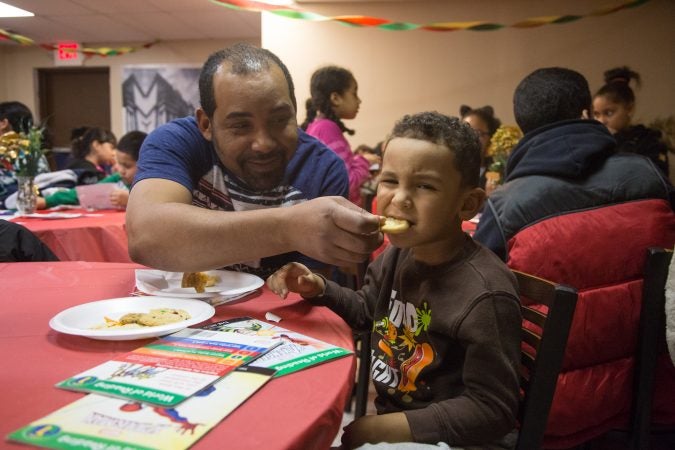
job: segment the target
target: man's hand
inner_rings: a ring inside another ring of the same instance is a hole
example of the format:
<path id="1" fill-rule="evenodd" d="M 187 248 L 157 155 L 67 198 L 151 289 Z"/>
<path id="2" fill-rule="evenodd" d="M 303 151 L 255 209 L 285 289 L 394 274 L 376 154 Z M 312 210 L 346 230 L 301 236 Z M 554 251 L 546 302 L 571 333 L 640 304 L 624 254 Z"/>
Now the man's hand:
<path id="1" fill-rule="evenodd" d="M 313 273 L 305 266 L 299 263 L 292 262 L 285 265 L 270 276 L 267 280 L 267 286 L 276 294 L 285 299 L 290 291 L 297 293 L 306 298 L 315 297 L 322 294 L 325 288 L 324 280 L 319 276 Z"/>
<path id="2" fill-rule="evenodd" d="M 354 421 L 344 428 L 344 432 L 342 436 L 342 448 L 346 450 L 355 448 L 367 443 L 375 444 L 381 442 L 412 442 L 412 437 L 405 413 L 399 412 L 379 415 L 370 415 L 364 416 Z"/>
<path id="3" fill-rule="evenodd" d="M 321 197 L 297 205 L 289 209 L 293 216 L 293 229 L 283 230 L 290 234 L 291 247 L 308 256 L 332 265 L 343 266 L 365 261 L 374 250 L 381 244 L 383 237 L 379 231 L 379 217 L 369 213 L 341 197 Z"/>

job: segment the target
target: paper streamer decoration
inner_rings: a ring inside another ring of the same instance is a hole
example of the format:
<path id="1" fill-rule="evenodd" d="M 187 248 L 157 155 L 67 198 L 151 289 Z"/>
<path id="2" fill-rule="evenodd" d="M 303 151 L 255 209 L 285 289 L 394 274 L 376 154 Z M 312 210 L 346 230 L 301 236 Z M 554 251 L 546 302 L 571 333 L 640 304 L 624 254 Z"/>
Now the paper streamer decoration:
<path id="1" fill-rule="evenodd" d="M 231 9 L 258 12 L 267 12 L 285 18 L 319 22 L 320 21 L 332 21 L 355 27 L 374 27 L 380 29 L 392 31 L 403 31 L 414 30 L 437 31 L 443 32 L 464 30 L 475 31 L 492 31 L 504 28 L 532 28 L 546 25 L 570 23 L 588 17 L 593 17 L 606 15 L 626 9 L 638 7 L 648 2 L 650 0 L 635 0 L 626 2 L 613 6 L 604 7 L 582 15 L 554 15 L 529 18 L 510 25 L 478 21 L 454 22 L 439 22 L 427 24 L 420 24 L 405 22 L 395 22 L 382 18 L 358 15 L 325 16 L 298 8 L 293 8 L 286 6 L 272 5 L 263 1 L 243 0 L 209 0 L 214 3 Z"/>
<path id="2" fill-rule="evenodd" d="M 107 48 L 109 47 L 93 48 L 83 47 L 78 51 L 86 57 L 99 56 L 104 57 L 124 55 L 142 49 L 149 48 L 156 44 L 158 41 L 154 41 L 142 45 L 139 47 L 129 47 Z M 56 50 L 58 46 L 51 44 L 40 44 L 41 47 L 47 50 Z"/>
<path id="3" fill-rule="evenodd" d="M 143 44 L 138 47 L 128 47 L 108 48 L 110 47 L 92 48 L 85 47 L 78 50 L 86 57 L 99 56 L 104 57 L 124 55 L 142 49 L 149 48 L 160 41 L 157 40 Z M 37 45 L 46 50 L 52 51 L 57 49 L 57 46 L 53 44 L 36 44 L 33 39 L 1 29 L 0 30 L 0 40 L 8 40 L 24 46 Z"/>
<path id="4" fill-rule="evenodd" d="M 7 40 L 12 41 L 21 45 L 33 45 L 34 41 L 27 37 L 12 33 L 6 30 L 0 28 L 0 40 Z"/>

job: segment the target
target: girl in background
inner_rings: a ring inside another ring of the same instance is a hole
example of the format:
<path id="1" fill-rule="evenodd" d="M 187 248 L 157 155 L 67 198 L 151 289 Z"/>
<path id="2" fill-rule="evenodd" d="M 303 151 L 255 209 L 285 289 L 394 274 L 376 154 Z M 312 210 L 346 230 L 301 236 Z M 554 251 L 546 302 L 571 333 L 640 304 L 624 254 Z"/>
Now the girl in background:
<path id="1" fill-rule="evenodd" d="M 123 136 L 120 140 L 115 153 L 117 171 L 113 174 L 106 177 L 99 181 L 99 183 L 117 183 L 119 188 L 114 190 L 111 194 L 111 200 L 112 204 L 120 208 L 125 208 L 127 204 L 129 195 L 129 190 L 137 170 L 137 163 L 141 146 L 147 134 L 141 131 L 131 131 Z M 65 204 L 76 205 L 80 203 L 75 189 L 58 190 L 50 195 L 38 199 L 37 205 L 38 209 L 43 209 Z"/>
<path id="2" fill-rule="evenodd" d="M 66 168 L 84 172 L 91 175 L 81 177 L 77 184 L 92 184 L 101 180 L 107 176 L 107 172 L 104 166 L 112 166 L 115 162 L 115 149 L 117 141 L 113 133 L 102 128 L 96 127 L 80 127 L 72 131 L 71 136 L 72 142 L 71 146 L 73 158 Z"/>
<path id="3" fill-rule="evenodd" d="M 345 163 L 348 172 L 350 188 L 349 200 L 362 207 L 361 187 L 370 177 L 370 166 L 380 162 L 380 157 L 373 154 L 354 154 L 343 133 L 353 135 L 354 131 L 347 128 L 342 121 L 356 118 L 361 101 L 357 94 L 357 82 L 349 70 L 335 66 L 328 66 L 316 70 L 311 77 L 310 92 L 311 98 L 306 101 L 307 117 L 301 126 L 308 134 L 320 140 L 337 154 Z"/>
<path id="4" fill-rule="evenodd" d="M 668 176 L 667 146 L 661 139 L 661 131 L 648 128 L 641 124 L 631 125 L 632 118 L 635 108 L 635 95 L 633 90 L 630 86 L 630 81 L 635 80 L 635 85 L 640 86 L 640 75 L 624 66 L 608 70 L 604 74 L 605 84 L 596 93 L 593 100 L 593 115 L 595 119 L 603 123 L 614 136 L 617 142 L 617 151 L 637 153 L 648 157 Z"/>
<path id="5" fill-rule="evenodd" d="M 490 157 L 487 154 L 491 138 L 500 126 L 502 122 L 494 116 L 494 111 L 492 107 L 488 105 L 480 108 L 475 109 L 463 104 L 460 108 L 460 116 L 463 121 L 469 124 L 474 131 L 478 134 L 479 140 L 481 147 L 481 156 L 480 179 L 479 184 L 481 188 L 486 189 L 486 171 L 492 162 Z"/>

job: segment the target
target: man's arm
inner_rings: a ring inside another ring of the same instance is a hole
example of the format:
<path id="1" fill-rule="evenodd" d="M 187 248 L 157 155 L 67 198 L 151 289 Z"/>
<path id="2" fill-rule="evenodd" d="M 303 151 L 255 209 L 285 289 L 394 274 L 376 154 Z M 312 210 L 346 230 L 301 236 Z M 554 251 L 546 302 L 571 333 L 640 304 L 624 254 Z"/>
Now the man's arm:
<path id="1" fill-rule="evenodd" d="M 381 242 L 382 236 L 378 231 L 379 221 L 377 216 L 367 213 L 342 197 L 322 197 L 285 208 L 275 208 L 247 211 L 216 211 L 192 206 L 192 194 L 183 186 L 173 181 L 150 178 L 137 182 L 130 193 L 126 219 L 130 255 L 132 260 L 148 266 L 171 271 L 193 271 L 214 269 L 227 265 L 292 251 L 296 251 L 329 264 L 342 265 L 363 261 Z"/>

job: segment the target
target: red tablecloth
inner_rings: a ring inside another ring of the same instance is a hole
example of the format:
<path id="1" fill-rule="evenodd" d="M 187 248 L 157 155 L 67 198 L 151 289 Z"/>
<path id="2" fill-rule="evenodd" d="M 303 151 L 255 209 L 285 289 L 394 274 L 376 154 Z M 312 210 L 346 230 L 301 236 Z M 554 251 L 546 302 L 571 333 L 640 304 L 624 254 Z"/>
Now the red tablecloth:
<path id="1" fill-rule="evenodd" d="M 134 264 L 74 262 L 53 262 L 49 263 L 0 263 L 0 278 L 2 282 L 0 318 L 0 354 L 3 360 L 0 372 L 0 432 L 3 436 L 79 398 L 83 395 L 56 388 L 53 384 L 147 343 L 152 340 L 126 341 L 100 341 L 57 333 L 48 327 L 49 319 L 65 308 L 95 300 L 129 296 L 134 287 Z M 353 386 L 355 361 L 353 357 L 346 357 L 271 381 L 195 444 L 194 449 L 324 449 L 329 448 L 340 426 L 343 410 Z M 212 322 L 246 315 L 263 320 L 265 312 L 270 311 L 283 318 L 281 326 L 349 349 L 353 348 L 352 333 L 348 326 L 327 308 L 314 307 L 296 297 L 283 301 L 264 288 L 260 295 L 242 303 L 218 306 Z M 2 448 L 28 448 L 23 445 L 2 441 Z"/>
<path id="2" fill-rule="evenodd" d="M 20 217 L 12 220 L 23 225 L 35 233 L 62 261 L 117 262 L 131 262 L 128 253 L 128 243 L 125 226 L 125 211 L 110 210 L 92 211 L 86 211 L 81 209 L 63 211 L 63 213 L 81 213 L 82 217 L 63 219 L 47 219 Z M 45 211 L 40 214 L 49 214 Z"/>

